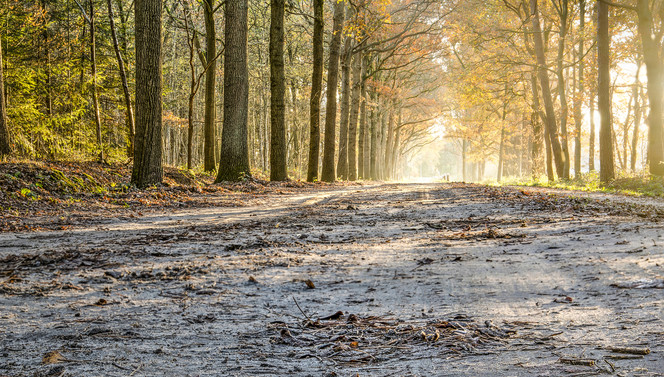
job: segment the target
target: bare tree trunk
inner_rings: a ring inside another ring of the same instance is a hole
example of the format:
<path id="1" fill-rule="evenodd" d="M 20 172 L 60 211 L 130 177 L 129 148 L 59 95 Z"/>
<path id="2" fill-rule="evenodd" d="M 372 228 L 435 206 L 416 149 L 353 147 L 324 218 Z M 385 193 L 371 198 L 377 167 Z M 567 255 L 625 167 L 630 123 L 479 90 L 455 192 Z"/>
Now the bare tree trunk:
<path id="1" fill-rule="evenodd" d="M 568 0 L 555 0 L 559 2 L 558 9 L 560 18 L 558 46 L 557 65 L 558 93 L 560 101 L 561 112 L 560 117 L 560 138 L 561 147 L 564 158 L 563 172 L 562 179 L 569 179 L 570 161 L 569 155 L 567 126 L 568 116 L 568 106 L 566 92 L 566 84 L 564 74 L 564 66 L 563 61 L 568 26 Z"/>
<path id="2" fill-rule="evenodd" d="M 162 0 L 137 0 L 135 4 L 136 75 L 136 132 L 133 169 L 131 182 L 141 188 L 161 182 L 163 178 L 162 157 L 162 117 L 161 24 Z"/>
<path id="3" fill-rule="evenodd" d="M 630 169 L 634 173 L 636 169 L 637 150 L 638 146 L 639 134 L 639 128 L 641 120 L 642 111 L 641 108 L 640 84 L 638 81 L 638 77 L 639 71 L 637 68 L 637 80 L 633 89 L 633 95 L 635 99 L 634 112 L 634 125 L 631 148 Z"/>
<path id="4" fill-rule="evenodd" d="M 393 149 L 394 129 L 394 109 L 396 105 L 393 99 L 391 106 L 387 111 L 389 111 L 386 134 L 387 133 L 385 148 L 383 167 L 383 179 L 392 179 L 391 168 L 391 158 Z"/>
<path id="5" fill-rule="evenodd" d="M 614 160 L 612 138 L 610 84 L 610 55 L 609 16 L 609 5 L 602 2 L 598 2 L 598 97 L 598 107 L 600 114 L 600 181 L 606 184 L 614 178 Z"/>
<path id="6" fill-rule="evenodd" d="M 95 23 L 95 12 L 93 0 L 89 0 L 90 12 L 90 33 L 91 31 L 90 40 L 91 62 L 92 88 L 93 105 L 96 129 L 96 133 L 99 151 L 98 158 L 100 162 L 104 162 L 104 154 L 102 138 L 102 134 L 98 95 L 97 79 L 96 54 Z"/>
<path id="7" fill-rule="evenodd" d="M 360 99 L 362 80 L 362 53 L 358 52 L 354 56 L 352 64 L 352 79 L 353 85 L 352 89 L 351 102 L 349 121 L 348 148 L 348 179 L 351 181 L 355 181 L 358 175 L 357 172 L 357 146 L 358 122 L 360 106 Z"/>
<path id="8" fill-rule="evenodd" d="M 126 110 L 126 124 L 128 135 L 128 147 L 127 151 L 128 157 L 133 157 L 133 146 L 135 134 L 135 130 L 134 117 L 129 88 L 125 68 L 118 41 L 114 19 L 113 9 L 111 0 L 107 0 L 110 28 L 114 50 L 118 64 L 118 68 L 122 84 Z"/>
<path id="9" fill-rule="evenodd" d="M 364 80 L 361 80 L 360 111 L 359 129 L 358 152 L 358 178 L 365 179 L 367 178 L 368 168 L 368 155 L 367 150 L 368 146 L 367 139 L 367 97 L 366 84 Z M 362 77 L 366 69 L 366 63 L 364 59 L 361 59 L 362 69 Z"/>
<path id="10" fill-rule="evenodd" d="M 248 150 L 248 95 L 247 36 L 248 0 L 239 0 L 225 2 L 225 39 L 224 62 L 224 106 L 222 140 L 218 174 L 215 182 L 228 181 L 237 181 L 251 175 Z"/>
<path id="11" fill-rule="evenodd" d="M 644 60 L 647 70 L 647 91 L 650 110 L 648 118 L 649 131 L 648 136 L 648 164 L 651 175 L 664 176 L 664 141 L 662 135 L 662 101 L 663 97 L 662 68 L 662 61 L 659 44 L 655 39 L 652 13 L 650 9 L 648 0 L 637 0 L 638 25 L 639 33 L 641 38 L 643 51 Z"/>
<path id="12" fill-rule="evenodd" d="M 348 138 L 349 129 L 351 78 L 352 38 L 348 35 L 345 41 L 343 54 L 341 59 L 342 75 L 342 89 L 340 115 L 339 155 L 338 157 L 337 172 L 338 177 L 343 180 L 347 180 L 349 175 L 348 162 L 348 147 L 349 143 Z"/>
<path id="13" fill-rule="evenodd" d="M 312 182 L 318 179 L 318 172 L 320 148 L 320 105 L 322 93 L 322 80 L 324 59 L 323 32 L 324 25 L 323 12 L 324 0 L 313 0 L 314 6 L 313 56 L 312 87 L 310 101 L 310 127 L 309 156 L 307 175 L 307 181 Z"/>
<path id="14" fill-rule="evenodd" d="M 564 177 L 564 173 L 565 159 L 561 147 L 558 134 L 558 129 L 548 75 L 544 50 L 537 0 L 530 0 L 530 8 L 534 35 L 533 36 L 534 40 L 538 66 L 538 74 L 540 81 L 547 121 L 546 122 L 548 138 L 550 143 L 557 174 L 560 178 Z"/>
<path id="15" fill-rule="evenodd" d="M 585 0 L 580 0 L 579 3 L 580 10 L 579 31 L 580 36 L 577 56 L 579 60 L 577 71 L 576 87 L 577 93 L 574 103 L 575 137 L 575 163 L 574 167 L 575 171 L 575 178 L 579 179 L 581 175 L 581 142 L 582 120 L 582 106 L 584 98 L 584 72 L 585 68 L 584 49 L 585 39 L 584 41 L 585 19 Z"/>
<path id="16" fill-rule="evenodd" d="M 370 150 L 369 157 L 369 177 L 372 181 L 377 179 L 376 167 L 377 153 L 378 112 L 378 109 L 376 105 L 379 101 L 376 94 L 377 93 L 372 88 L 370 96 L 373 104 L 371 112 L 369 131 Z"/>
<path id="17" fill-rule="evenodd" d="M 328 70 L 326 108 L 324 146 L 321 176 L 321 180 L 328 182 L 332 182 L 336 179 L 335 166 L 335 151 L 337 100 L 337 90 L 339 74 L 339 60 L 341 41 L 341 37 L 344 21 L 344 12 L 345 2 L 341 1 L 336 1 L 334 6 L 333 27 L 332 38 L 330 42 L 330 50 Z"/>
<path id="18" fill-rule="evenodd" d="M 270 108 L 271 112 L 270 165 L 270 180 L 275 181 L 283 181 L 288 179 L 287 170 L 287 155 L 285 113 L 285 85 L 284 62 L 284 14 L 285 0 L 271 0 L 270 49 L 270 60 L 271 104 Z"/>
<path id="19" fill-rule="evenodd" d="M 2 45 L 0 42 L 0 158 L 8 156 L 12 153 L 12 149 L 10 139 L 10 135 L 8 126 L 7 122 L 7 118 L 5 104 L 6 103 L 4 85 L 4 68 L 2 50 Z"/>
<path id="20" fill-rule="evenodd" d="M 532 178 L 537 179 L 543 174 L 545 168 L 544 165 L 543 154 L 542 156 L 544 137 L 542 127 L 542 120 L 546 118 L 542 113 L 539 98 L 538 84 L 536 74 L 532 73 L 530 81 L 532 101 L 531 114 L 531 120 L 533 132 L 533 138 L 531 150 L 532 168 L 531 167 Z"/>
<path id="21" fill-rule="evenodd" d="M 217 55 L 216 48 L 216 34 L 214 16 L 214 0 L 203 0 L 204 17 L 205 21 L 206 42 L 205 63 L 206 74 L 205 83 L 204 129 L 204 170 L 210 172 L 216 169 L 215 143 L 216 137 L 215 127 L 216 113 L 216 100 L 215 96 L 216 76 L 216 59 Z"/>

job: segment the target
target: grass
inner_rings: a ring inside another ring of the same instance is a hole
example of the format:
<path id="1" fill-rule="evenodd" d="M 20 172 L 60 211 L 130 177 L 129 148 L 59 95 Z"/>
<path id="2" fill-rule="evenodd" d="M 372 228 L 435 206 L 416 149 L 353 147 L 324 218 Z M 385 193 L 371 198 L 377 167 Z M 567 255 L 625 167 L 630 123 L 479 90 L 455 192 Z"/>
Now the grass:
<path id="1" fill-rule="evenodd" d="M 589 172 L 581 175 L 580 179 L 562 180 L 550 182 L 544 177 L 537 179 L 526 180 L 520 179 L 509 179 L 497 185 L 500 186 L 509 186 L 511 185 L 533 187 L 541 187 L 590 192 L 597 192 L 628 195 L 635 196 L 658 197 L 664 197 L 664 178 L 660 177 L 650 177 L 621 175 L 607 185 L 602 185 L 599 180 L 599 176 L 597 172 Z"/>

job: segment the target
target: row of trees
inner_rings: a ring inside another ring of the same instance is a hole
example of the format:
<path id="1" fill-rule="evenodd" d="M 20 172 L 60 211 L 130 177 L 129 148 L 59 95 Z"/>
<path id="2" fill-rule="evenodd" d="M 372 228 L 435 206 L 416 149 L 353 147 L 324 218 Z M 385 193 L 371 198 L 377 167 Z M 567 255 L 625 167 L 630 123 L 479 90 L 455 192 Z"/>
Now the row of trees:
<path id="1" fill-rule="evenodd" d="M 444 1 L 334 1 L 290 2 L 272 0 L 269 5 L 263 1 L 174 0 L 160 1 L 93 0 L 33 1 L 9 0 L 2 10 L 4 60 L 8 115 L 0 130 L 0 140 L 8 145 L 2 152 L 37 158 L 64 158 L 94 156 L 100 160 L 132 156 L 136 181 L 142 185 L 159 181 L 162 162 L 210 171 L 218 169 L 218 180 L 236 180 L 251 174 L 252 168 L 270 172 L 272 181 L 305 176 L 308 180 L 377 179 L 393 177 L 401 156 L 427 142 L 427 129 L 440 112 L 441 67 L 438 61 L 439 33 L 450 8 Z"/>
<path id="2" fill-rule="evenodd" d="M 446 36 L 446 47 L 451 53 L 446 61 L 446 74 L 451 90 L 450 101 L 455 104 L 448 135 L 459 140 L 464 161 L 463 176 L 479 176 L 475 171 L 488 160 L 495 159 L 498 169 L 496 178 L 500 181 L 505 174 L 514 175 L 528 171 L 536 178 L 545 173 L 550 179 L 569 179 L 572 170 L 578 178 L 584 169 L 595 170 L 596 153 L 599 148 L 600 178 L 604 183 L 614 179 L 617 170 L 634 173 L 639 171 L 638 160 L 651 175 L 664 176 L 662 129 L 662 47 L 664 4 L 658 1 L 554 0 L 505 0 L 483 1 L 468 0 L 460 4 L 449 24 L 453 31 Z M 641 142 L 644 132 L 643 122 L 647 127 L 646 143 Z"/>

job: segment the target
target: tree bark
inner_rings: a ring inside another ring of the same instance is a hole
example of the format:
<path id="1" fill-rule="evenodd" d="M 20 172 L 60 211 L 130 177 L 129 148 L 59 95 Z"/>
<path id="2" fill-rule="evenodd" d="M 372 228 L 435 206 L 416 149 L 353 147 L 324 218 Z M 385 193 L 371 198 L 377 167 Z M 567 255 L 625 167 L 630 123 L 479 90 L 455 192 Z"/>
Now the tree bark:
<path id="1" fill-rule="evenodd" d="M 379 101 L 376 91 L 372 89 L 370 95 L 372 101 L 372 105 L 369 129 L 369 136 L 368 138 L 370 143 L 369 148 L 369 172 L 368 176 L 372 181 L 377 179 L 376 165 L 377 159 L 377 151 L 378 115 L 378 111 L 377 104 Z"/>
<path id="2" fill-rule="evenodd" d="M 307 178 L 307 182 L 312 182 L 318 179 L 318 171 L 320 151 L 320 105 L 322 93 L 322 81 L 324 58 L 323 34 L 324 28 L 323 10 L 324 4 L 324 0 L 313 0 L 314 10 L 313 52 L 313 61 L 312 84 L 310 103 L 310 133 Z"/>
<path id="3" fill-rule="evenodd" d="M 353 83 L 351 99 L 351 106 L 349 120 L 348 147 L 348 178 L 350 181 L 354 181 L 358 178 L 357 155 L 357 140 L 358 122 L 360 106 L 360 98 L 362 82 L 362 52 L 357 52 L 354 56 L 352 64 L 352 81 Z"/>
<path id="4" fill-rule="evenodd" d="M 126 108 L 126 124 L 128 136 L 128 142 L 127 151 L 128 157 L 133 157 L 133 148 L 135 133 L 135 126 L 133 110 L 126 72 L 117 36 L 114 19 L 113 8 L 111 0 L 107 0 L 110 28 L 114 50 L 118 64 L 118 68 L 121 80 Z"/>
<path id="5" fill-rule="evenodd" d="M 582 121 L 582 106 L 584 98 L 584 81 L 585 59 L 583 58 L 585 41 L 584 40 L 585 18 L 585 0 L 580 0 L 579 3 L 580 10 L 579 31 L 580 36 L 577 56 L 579 60 L 577 71 L 576 88 L 577 93 L 574 103 L 575 137 L 574 166 L 575 174 L 575 178 L 579 179 L 581 175 L 581 143 Z"/>
<path id="6" fill-rule="evenodd" d="M 340 115 L 339 151 L 337 170 L 337 174 L 340 179 L 344 180 L 348 179 L 349 174 L 348 163 L 348 156 L 349 142 L 348 140 L 349 128 L 351 80 L 352 38 L 348 35 L 345 40 L 344 49 L 341 60 L 342 74 L 342 89 Z"/>
<path id="7" fill-rule="evenodd" d="M 2 45 L 0 42 L 0 158 L 2 158 L 11 155 L 12 151 L 12 147 L 11 146 L 9 128 L 8 128 L 6 111 L 5 104 L 6 103 L 4 85 L 4 68 L 2 50 Z"/>
<path id="8" fill-rule="evenodd" d="M 368 156 L 367 149 L 368 145 L 367 140 L 367 94 L 365 81 L 362 79 L 360 84 L 361 88 L 360 101 L 359 129 L 358 150 L 358 179 L 366 179 L 368 171 L 368 162 L 367 164 Z M 361 59 L 362 69 L 362 78 L 366 70 L 366 63 L 365 59 Z"/>
<path id="9" fill-rule="evenodd" d="M 552 157 L 555 163 L 557 173 L 560 178 L 564 177 L 564 171 L 565 161 L 559 140 L 557 123 L 555 114 L 548 73 L 546 67 L 546 61 L 544 53 L 544 49 L 537 0 L 530 0 L 530 8 L 534 35 L 533 36 L 538 66 L 538 74 L 541 86 L 542 94 L 546 115 L 546 126 L 549 141 L 551 145 Z"/>
<path id="10" fill-rule="evenodd" d="M 271 0 L 270 45 L 269 43 L 271 99 L 270 101 L 271 121 L 270 158 L 270 180 L 275 181 L 283 181 L 288 179 L 287 172 L 287 156 L 285 114 L 285 85 L 284 62 L 284 14 L 285 0 Z"/>
<path id="11" fill-rule="evenodd" d="M 136 133 L 133 165 L 131 183 L 141 188 L 161 182 L 163 178 L 162 157 L 162 117 L 161 26 L 162 0 L 137 0 L 135 4 L 136 77 Z"/>
<path id="12" fill-rule="evenodd" d="M 562 179 L 569 179 L 570 161 L 569 155 L 567 126 L 568 116 L 568 105 L 566 93 L 566 84 L 564 74 L 564 54 L 568 25 L 568 0 L 560 0 L 559 10 L 560 22 L 559 28 L 560 28 L 558 43 L 557 68 L 558 92 L 560 103 L 560 136 L 561 148 L 564 160 Z"/>
<path id="13" fill-rule="evenodd" d="M 609 24 L 609 5 L 598 1 L 598 108 L 600 115 L 600 181 L 605 184 L 614 179 L 614 158 L 613 151 L 611 119 L 610 76 L 610 47 Z"/>
<path id="14" fill-rule="evenodd" d="M 216 83 L 216 33 L 214 15 L 214 0 L 203 0 L 206 38 L 205 65 L 206 72 L 205 85 L 204 127 L 204 170 L 208 172 L 214 171 L 216 168 L 215 143 L 216 139 L 215 125 L 216 117 L 216 93 L 215 89 Z"/>
<path id="15" fill-rule="evenodd" d="M 542 120 L 546 118 L 542 113 L 539 98 L 538 84 L 536 75 L 533 71 L 530 81 L 532 101 L 531 108 L 531 120 L 533 132 L 533 138 L 531 150 L 531 155 L 532 163 L 531 174 L 533 179 L 538 179 L 543 174 L 545 169 L 543 155 L 542 156 L 543 149 L 544 137 L 542 127 Z"/>
<path id="16" fill-rule="evenodd" d="M 634 113 L 634 125 L 631 148 L 630 169 L 634 173 L 636 169 L 637 150 L 638 146 L 639 134 L 639 128 L 641 120 L 642 111 L 641 107 L 640 84 L 638 81 L 638 69 L 637 71 L 637 81 L 633 89 L 633 94 L 635 98 Z"/>
<path id="17" fill-rule="evenodd" d="M 342 32 L 344 21 L 344 15 L 345 1 L 336 1 L 334 7 L 333 25 L 332 38 L 330 42 L 330 48 L 328 68 L 326 108 L 324 145 L 321 175 L 321 181 L 332 182 L 336 179 L 334 156 L 335 158 L 335 143 L 337 103 L 337 90 L 339 74 L 339 60 Z"/>
<path id="18" fill-rule="evenodd" d="M 99 150 L 98 159 L 100 162 L 104 162 L 104 154 L 102 138 L 102 132 L 98 96 L 97 77 L 96 54 L 95 21 L 95 12 L 93 0 L 89 0 L 90 20 L 90 33 L 91 31 L 90 40 L 91 64 L 92 86 L 92 92 L 93 106 L 97 140 Z"/>
<path id="19" fill-rule="evenodd" d="M 225 39 L 224 62 L 224 111 L 223 120 L 222 143 L 220 154 L 218 175 L 215 182 L 228 181 L 239 181 L 251 175 L 249 162 L 248 143 L 248 94 L 249 90 L 248 81 L 247 39 L 248 29 L 248 0 L 239 0 L 225 2 Z"/>

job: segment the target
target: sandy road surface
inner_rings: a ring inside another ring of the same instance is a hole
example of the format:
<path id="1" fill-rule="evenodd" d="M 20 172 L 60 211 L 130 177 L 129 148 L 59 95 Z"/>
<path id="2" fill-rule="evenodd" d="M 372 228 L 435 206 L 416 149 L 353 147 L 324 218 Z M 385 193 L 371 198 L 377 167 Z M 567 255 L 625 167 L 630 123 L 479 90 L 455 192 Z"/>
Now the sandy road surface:
<path id="1" fill-rule="evenodd" d="M 664 233 L 656 218 L 641 216 L 631 203 L 565 196 L 512 188 L 497 189 L 457 184 L 390 184 L 268 200 L 263 206 L 227 209 L 217 208 L 147 216 L 131 222 L 114 222 L 66 232 L 0 234 L 0 376 L 211 376 L 224 375 L 375 376 L 535 376 L 583 375 L 664 376 Z M 610 352 L 611 347 L 649 348 L 646 356 Z M 341 317 L 316 321 L 340 311 Z"/>

